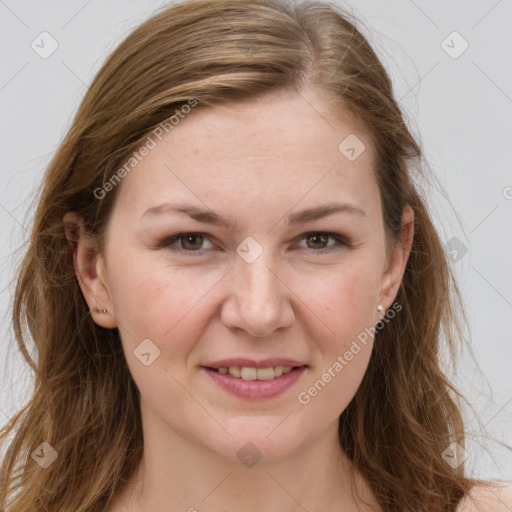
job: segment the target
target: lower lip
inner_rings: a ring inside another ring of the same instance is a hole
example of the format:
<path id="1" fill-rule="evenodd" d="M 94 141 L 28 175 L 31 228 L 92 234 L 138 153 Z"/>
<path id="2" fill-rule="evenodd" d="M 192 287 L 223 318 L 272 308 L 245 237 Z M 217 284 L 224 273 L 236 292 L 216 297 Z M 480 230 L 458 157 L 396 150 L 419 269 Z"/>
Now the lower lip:
<path id="1" fill-rule="evenodd" d="M 270 398 L 278 395 L 291 387 L 306 369 L 306 366 L 302 366 L 278 377 L 271 380 L 257 380 L 247 381 L 243 379 L 234 377 L 228 374 L 222 374 L 210 368 L 202 367 L 214 381 L 226 390 L 237 396 L 244 398 L 251 399 Z"/>

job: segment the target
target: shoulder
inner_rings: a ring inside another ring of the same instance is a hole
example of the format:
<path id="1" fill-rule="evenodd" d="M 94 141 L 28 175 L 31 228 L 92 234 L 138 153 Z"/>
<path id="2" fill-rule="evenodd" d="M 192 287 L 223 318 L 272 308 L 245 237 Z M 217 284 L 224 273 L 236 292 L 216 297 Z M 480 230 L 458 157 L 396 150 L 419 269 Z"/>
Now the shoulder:
<path id="1" fill-rule="evenodd" d="M 484 486 L 473 487 L 469 493 L 459 504 L 456 512 L 512 512 L 512 483 L 504 485 L 491 484 Z"/>

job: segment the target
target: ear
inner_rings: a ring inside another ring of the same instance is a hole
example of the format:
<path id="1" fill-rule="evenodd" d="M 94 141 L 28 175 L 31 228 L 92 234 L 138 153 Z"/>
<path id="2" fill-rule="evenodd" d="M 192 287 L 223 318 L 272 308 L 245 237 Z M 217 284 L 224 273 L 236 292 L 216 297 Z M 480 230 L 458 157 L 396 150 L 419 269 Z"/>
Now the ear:
<path id="1" fill-rule="evenodd" d="M 67 212 L 63 218 L 66 235 L 73 253 L 73 260 L 75 272 L 84 297 L 89 307 L 93 320 L 102 327 L 111 329 L 118 327 L 114 315 L 113 306 L 106 279 L 106 269 L 104 257 L 98 251 L 93 238 L 87 234 L 84 224 L 83 219 L 74 212 Z M 103 313 L 104 308 L 107 312 Z"/>
<path id="2" fill-rule="evenodd" d="M 401 231 L 401 241 L 397 242 L 391 249 L 382 278 L 382 282 L 379 303 L 383 305 L 386 309 L 390 307 L 397 295 L 411 250 L 414 236 L 414 210 L 408 205 L 403 209 Z"/>

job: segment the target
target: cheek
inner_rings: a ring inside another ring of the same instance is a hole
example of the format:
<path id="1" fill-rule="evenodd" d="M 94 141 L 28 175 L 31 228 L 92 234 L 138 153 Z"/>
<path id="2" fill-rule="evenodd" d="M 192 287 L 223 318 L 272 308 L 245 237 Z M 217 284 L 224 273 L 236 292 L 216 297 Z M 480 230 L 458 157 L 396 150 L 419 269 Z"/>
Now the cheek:
<path id="1" fill-rule="evenodd" d="M 204 332 L 208 319 L 207 303 L 208 293 L 214 286 L 221 276 L 203 273 L 200 277 L 191 269 L 177 269 L 161 263 L 161 258 L 149 258 L 148 256 L 126 255 L 112 274 L 112 294 L 126 359 L 131 374 L 141 392 L 141 396 L 149 406 L 156 410 L 163 405 L 171 402 L 179 406 L 182 411 L 194 407 L 178 382 L 186 382 L 190 368 L 189 356 Z M 145 353 L 149 353 L 146 359 L 146 365 L 143 358 Z"/>
<path id="2" fill-rule="evenodd" d="M 111 289 L 114 302 L 116 318 L 123 330 L 137 338 L 154 338 L 162 342 L 170 336 L 174 337 L 187 326 L 190 339 L 193 334 L 190 329 L 200 333 L 211 312 L 205 309 L 209 303 L 208 296 L 220 282 L 225 272 L 224 268 L 206 271 L 202 266 L 177 267 L 167 264 L 161 253 L 149 256 L 134 253 L 118 258 L 119 264 L 115 265 L 110 273 Z M 290 297 L 290 301 L 298 301 L 298 306 L 306 316 L 308 310 L 318 317 L 316 322 L 322 324 L 325 332 L 331 334 L 334 342 L 340 339 L 340 333 L 349 334 L 373 324 L 375 320 L 375 304 L 378 293 L 378 279 L 375 271 L 376 264 L 361 253 L 360 257 L 354 257 L 337 266 L 331 266 L 308 271 L 294 269 L 283 273 L 283 280 L 289 283 L 297 298 Z M 302 321 L 298 313 L 297 322 Z"/>
<path id="3" fill-rule="evenodd" d="M 373 328 L 376 324 L 374 306 L 379 289 L 377 276 L 361 259 L 357 264 L 347 265 L 328 279 L 317 279 L 313 287 L 303 287 L 308 299 L 303 302 L 322 320 L 311 334 L 314 341 L 315 363 L 310 375 L 301 389 L 297 399 L 309 417 L 321 417 L 335 421 L 347 406 L 356 393 L 367 368 L 373 345 Z"/>
<path id="4" fill-rule="evenodd" d="M 335 269 L 331 269 L 323 274 L 319 274 L 315 279 L 303 280 L 297 294 L 303 301 L 322 321 L 324 325 L 324 332 L 331 336 L 324 335 L 321 339 L 330 340 L 332 344 L 339 346 L 352 336 L 356 336 L 362 330 L 376 323 L 376 311 L 375 306 L 379 292 L 379 284 L 378 275 L 374 270 L 375 264 L 363 258 L 354 258 Z"/>
<path id="5" fill-rule="evenodd" d="M 115 313 L 124 338 L 130 346 L 139 344 L 143 339 L 149 338 L 169 356 L 177 356 L 187 350 L 187 339 L 192 340 L 197 339 L 203 329 L 206 318 L 203 306 L 210 291 L 223 273 L 201 273 L 192 268 L 176 268 L 162 263 L 163 257 L 131 256 L 127 255 L 114 270 L 112 293 L 115 306 Z M 180 339 L 180 344 L 169 343 L 174 339 Z"/>

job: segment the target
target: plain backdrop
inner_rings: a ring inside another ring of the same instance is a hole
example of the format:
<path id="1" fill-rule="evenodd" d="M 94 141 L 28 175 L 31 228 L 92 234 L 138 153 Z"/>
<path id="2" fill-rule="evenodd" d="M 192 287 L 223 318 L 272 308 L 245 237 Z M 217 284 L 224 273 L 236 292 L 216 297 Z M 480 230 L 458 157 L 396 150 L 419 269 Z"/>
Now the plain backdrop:
<path id="1" fill-rule="evenodd" d="M 510 53 L 512 49 L 512 1 L 500 0 L 458 1 L 366 0 L 338 3 L 362 19 L 361 27 L 393 78 L 395 93 L 411 130 L 421 144 L 425 157 L 440 183 L 439 188 L 425 187 L 436 223 L 459 280 L 469 316 L 474 357 L 462 357 L 456 382 L 474 407 L 465 411 L 471 435 L 468 440 L 469 466 L 475 476 L 512 481 L 512 452 L 482 436 L 487 433 L 512 446 L 512 389 L 510 320 L 512 316 L 512 148 L 512 72 Z M 34 190 L 41 180 L 46 167 L 64 135 L 87 87 L 106 57 L 123 38 L 163 3 L 150 0 L 65 0 L 56 1 L 0 0 L 0 111 L 1 115 L 0 260 L 1 277 L 0 314 L 2 319 L 0 345 L 0 422 L 3 426 L 28 397 L 31 390 L 31 374 L 14 345 L 9 315 L 13 291 L 14 265 L 21 253 L 19 249 L 30 233 L 31 206 Z"/>

